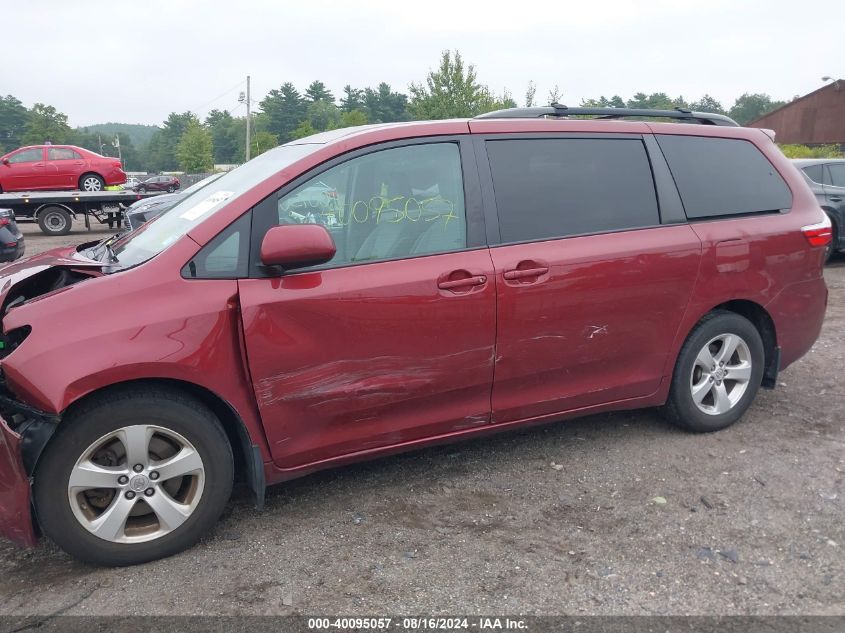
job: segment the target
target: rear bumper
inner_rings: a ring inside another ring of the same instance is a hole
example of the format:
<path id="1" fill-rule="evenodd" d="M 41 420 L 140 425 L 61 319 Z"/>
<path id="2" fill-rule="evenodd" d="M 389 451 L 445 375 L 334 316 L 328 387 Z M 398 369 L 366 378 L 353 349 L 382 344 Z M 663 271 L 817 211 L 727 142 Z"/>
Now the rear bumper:
<path id="1" fill-rule="evenodd" d="M 0 537 L 4 537 L 21 546 L 32 547 L 38 543 L 33 523 L 31 511 L 30 484 L 26 475 L 21 455 L 20 445 L 21 437 L 10 428 L 4 419 L 0 416 Z"/>
<path id="2" fill-rule="evenodd" d="M 813 280 L 792 284 L 782 290 L 766 307 L 774 322 L 777 335 L 777 342 L 781 349 L 780 368 L 782 370 L 806 354 L 811 348 L 820 334 L 826 310 L 828 298 L 828 290 L 823 277 Z"/>

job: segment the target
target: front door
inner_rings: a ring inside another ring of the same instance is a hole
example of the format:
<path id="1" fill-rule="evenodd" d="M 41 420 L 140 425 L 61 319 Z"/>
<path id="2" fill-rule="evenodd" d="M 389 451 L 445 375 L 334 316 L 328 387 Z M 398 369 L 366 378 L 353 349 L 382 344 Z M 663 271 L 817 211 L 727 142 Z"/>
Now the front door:
<path id="1" fill-rule="evenodd" d="M 495 288 L 491 258 L 475 228 L 467 232 L 467 208 L 480 215 L 479 205 L 468 203 L 477 194 L 464 188 L 461 154 L 471 160 L 472 153 L 456 141 L 424 143 L 372 150 L 331 166 L 265 200 L 253 212 L 254 251 L 269 226 L 284 223 L 321 223 L 333 234 L 338 250 L 334 260 L 320 267 L 283 274 L 267 270 L 239 282 L 245 341 L 254 390 L 274 459 L 281 467 L 292 467 L 489 424 L 495 337 Z"/>
<path id="2" fill-rule="evenodd" d="M 490 167 L 502 245 L 491 249 L 498 291 L 497 360 L 492 401 L 494 423 L 533 418 L 652 394 L 659 388 L 667 363 L 670 345 L 686 307 L 697 274 L 701 249 L 700 241 L 688 225 L 660 226 L 654 183 L 645 147 L 640 137 L 623 138 L 573 138 L 489 140 L 484 144 Z"/>
<path id="3" fill-rule="evenodd" d="M 8 164 L 2 166 L 5 172 L 3 178 L 4 182 L 11 183 L 6 187 L 10 190 L 23 191 L 41 189 L 47 187 L 44 181 L 45 177 L 45 171 L 44 148 L 39 147 L 23 149 L 11 155 L 8 160 Z"/>

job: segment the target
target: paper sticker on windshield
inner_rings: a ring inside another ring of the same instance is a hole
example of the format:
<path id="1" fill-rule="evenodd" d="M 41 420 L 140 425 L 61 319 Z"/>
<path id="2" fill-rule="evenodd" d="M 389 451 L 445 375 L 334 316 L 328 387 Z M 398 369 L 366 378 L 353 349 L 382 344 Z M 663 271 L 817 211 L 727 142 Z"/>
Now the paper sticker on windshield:
<path id="1" fill-rule="evenodd" d="M 218 191 L 209 196 L 180 215 L 180 218 L 192 221 L 197 219 L 219 204 L 223 202 L 232 196 L 234 192 L 228 191 Z"/>

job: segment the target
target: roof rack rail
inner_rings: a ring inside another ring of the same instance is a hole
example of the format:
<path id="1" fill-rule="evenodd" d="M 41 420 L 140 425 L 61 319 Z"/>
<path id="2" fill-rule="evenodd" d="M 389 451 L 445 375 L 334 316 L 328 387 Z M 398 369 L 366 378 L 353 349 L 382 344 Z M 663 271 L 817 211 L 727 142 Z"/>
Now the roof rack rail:
<path id="1" fill-rule="evenodd" d="M 529 118 L 566 118 L 572 116 L 589 116 L 600 119 L 617 119 L 637 117 L 676 119 L 680 121 L 708 125 L 731 126 L 740 126 L 737 122 L 727 116 L 713 113 L 695 112 L 682 108 L 670 110 L 623 108 L 568 107 L 562 104 L 554 103 L 549 106 L 503 109 L 479 115 L 475 119 L 506 119 Z"/>

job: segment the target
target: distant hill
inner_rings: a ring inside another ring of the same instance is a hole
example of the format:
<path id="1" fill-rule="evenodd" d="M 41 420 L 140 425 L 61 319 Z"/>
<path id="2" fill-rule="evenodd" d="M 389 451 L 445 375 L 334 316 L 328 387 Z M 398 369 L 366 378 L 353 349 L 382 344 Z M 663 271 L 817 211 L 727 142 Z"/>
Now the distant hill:
<path id="1" fill-rule="evenodd" d="M 156 131 L 161 129 L 154 125 L 118 123 L 110 122 L 108 123 L 98 124 L 76 128 L 79 130 L 112 136 L 117 133 L 122 133 L 127 135 L 131 140 L 133 145 L 137 148 L 141 148 L 145 146 Z"/>

